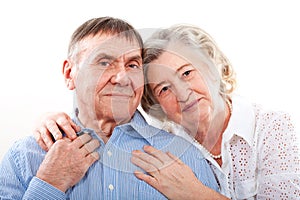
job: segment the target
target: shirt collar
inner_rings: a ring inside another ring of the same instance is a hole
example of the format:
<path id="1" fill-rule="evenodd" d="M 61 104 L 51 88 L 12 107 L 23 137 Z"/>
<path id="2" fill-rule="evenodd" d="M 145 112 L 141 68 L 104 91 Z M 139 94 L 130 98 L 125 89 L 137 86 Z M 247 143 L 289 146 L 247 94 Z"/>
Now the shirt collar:
<path id="1" fill-rule="evenodd" d="M 232 113 L 227 127 L 223 134 L 223 138 L 224 142 L 228 142 L 234 135 L 236 135 L 243 138 L 249 145 L 253 145 L 253 139 L 255 131 L 255 115 L 254 111 L 253 106 L 250 102 L 243 98 L 239 96 L 234 96 L 232 99 Z"/>
<path id="2" fill-rule="evenodd" d="M 161 130 L 149 125 L 141 114 L 140 111 L 137 110 L 134 114 L 130 122 L 115 127 L 115 129 L 119 129 L 123 132 L 127 134 L 129 134 L 135 137 L 138 137 L 146 139 L 151 145 L 152 143 L 152 137 L 156 134 L 161 131 Z M 81 127 L 81 132 L 85 132 L 84 131 L 97 135 L 94 130 L 89 128 L 85 128 L 79 120 L 77 115 L 76 114 L 73 118 L 74 123 Z"/>
<path id="3" fill-rule="evenodd" d="M 137 137 L 140 137 L 147 140 L 150 144 L 151 146 L 153 143 L 153 136 L 162 131 L 162 130 L 159 129 L 152 126 L 147 123 L 145 119 L 140 112 L 140 111 L 137 110 L 134 115 L 132 119 L 129 123 L 121 125 L 116 128 L 118 128 L 123 130 L 123 132 L 131 134 L 136 134 L 133 136 Z M 133 129 L 135 131 L 127 131 Z"/>

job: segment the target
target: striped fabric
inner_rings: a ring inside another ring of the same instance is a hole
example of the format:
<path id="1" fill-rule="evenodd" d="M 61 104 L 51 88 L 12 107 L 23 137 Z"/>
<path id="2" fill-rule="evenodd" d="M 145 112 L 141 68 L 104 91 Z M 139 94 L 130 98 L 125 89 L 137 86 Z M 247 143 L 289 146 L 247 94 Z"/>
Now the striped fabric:
<path id="1" fill-rule="evenodd" d="M 145 145 L 151 145 L 164 151 L 169 151 L 179 157 L 188 165 L 192 168 L 198 178 L 206 185 L 217 191 L 220 191 L 213 173 L 207 162 L 198 149 L 182 138 L 168 133 L 148 125 L 140 114 L 136 112 L 131 122 L 115 128 L 109 141 L 105 145 L 103 142 L 93 130 L 81 127 L 83 131 L 88 131 L 95 138 L 100 140 L 101 145 L 98 151 L 101 159 L 93 164 L 81 181 L 64 193 L 58 190 L 47 183 L 35 177 L 36 172 L 46 153 L 38 145 L 33 137 L 28 137 L 15 143 L 9 150 L 2 162 L 0 168 L 0 199 L 40 199 L 92 199 L 166 199 L 166 197 L 144 182 L 137 179 L 132 172 L 138 168 L 130 162 L 131 153 L 133 150 L 140 149 Z M 80 125 L 77 119 L 73 120 Z"/>

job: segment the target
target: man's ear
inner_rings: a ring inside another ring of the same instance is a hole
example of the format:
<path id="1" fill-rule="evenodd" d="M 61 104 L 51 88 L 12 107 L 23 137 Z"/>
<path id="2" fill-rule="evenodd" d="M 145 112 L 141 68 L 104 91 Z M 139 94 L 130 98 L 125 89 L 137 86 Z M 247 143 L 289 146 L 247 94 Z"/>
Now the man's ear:
<path id="1" fill-rule="evenodd" d="M 76 65 L 75 67 L 70 60 L 65 60 L 63 63 L 63 68 L 62 70 L 64 77 L 66 85 L 69 90 L 74 90 L 75 88 L 76 69 Z"/>

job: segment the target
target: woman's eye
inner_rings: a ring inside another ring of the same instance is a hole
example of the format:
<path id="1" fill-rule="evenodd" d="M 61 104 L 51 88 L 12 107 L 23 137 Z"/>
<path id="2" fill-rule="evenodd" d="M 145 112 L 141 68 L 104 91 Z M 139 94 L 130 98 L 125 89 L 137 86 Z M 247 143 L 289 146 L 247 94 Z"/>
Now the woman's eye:
<path id="1" fill-rule="evenodd" d="M 163 87 L 162 88 L 159 92 L 159 96 L 160 95 L 166 92 L 167 90 L 168 92 L 169 86 L 165 86 Z"/>
<path id="2" fill-rule="evenodd" d="M 181 75 L 185 76 L 189 76 L 192 70 L 188 70 L 186 71 Z"/>

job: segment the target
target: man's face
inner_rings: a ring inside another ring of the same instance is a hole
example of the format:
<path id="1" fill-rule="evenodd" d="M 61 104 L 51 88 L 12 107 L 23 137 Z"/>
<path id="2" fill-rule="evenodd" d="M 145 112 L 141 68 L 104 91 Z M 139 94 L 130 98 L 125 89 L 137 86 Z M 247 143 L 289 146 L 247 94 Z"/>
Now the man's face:
<path id="1" fill-rule="evenodd" d="M 143 91 L 144 79 L 143 75 L 141 50 L 137 41 L 129 41 L 123 36 L 113 36 L 105 34 L 86 37 L 79 45 L 80 50 L 79 59 L 77 63 L 76 77 L 74 83 L 76 90 L 79 112 L 79 116 L 85 115 L 89 120 L 93 119 L 97 120 L 114 121 L 118 123 L 118 124 L 128 122 L 139 105 Z"/>

